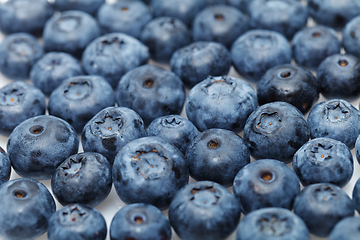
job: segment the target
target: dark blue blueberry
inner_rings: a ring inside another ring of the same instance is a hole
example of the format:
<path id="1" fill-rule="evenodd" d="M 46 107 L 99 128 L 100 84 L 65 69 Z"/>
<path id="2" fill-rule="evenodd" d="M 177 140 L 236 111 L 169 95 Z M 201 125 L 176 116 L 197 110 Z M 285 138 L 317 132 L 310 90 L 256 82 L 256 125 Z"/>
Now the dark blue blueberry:
<path id="1" fill-rule="evenodd" d="M 85 152 L 97 152 L 105 156 L 110 163 L 113 164 L 115 157 L 119 150 L 129 142 L 138 138 L 146 136 L 146 132 L 142 118 L 134 111 L 128 108 L 122 107 L 108 107 L 98 112 L 84 127 L 82 132 L 81 141 L 82 146 Z"/>
<path id="2" fill-rule="evenodd" d="M 236 71 L 247 79 L 256 82 L 264 75 L 267 70 L 275 66 L 290 63 L 292 58 L 292 53 L 290 45 L 286 38 L 279 33 L 267 30 L 250 30 L 238 38 L 233 44 L 231 50 L 231 55 L 234 67 Z"/>
<path id="3" fill-rule="evenodd" d="M 58 166 L 67 158 L 71 155 L 77 153 L 79 144 L 78 136 L 73 128 L 65 121 L 57 117 L 46 115 L 41 115 L 26 120 L 19 124 L 11 133 L 8 139 L 7 146 L 7 150 L 14 170 L 22 177 L 28 177 L 36 179 L 50 179 Z"/>
<path id="4" fill-rule="evenodd" d="M 162 213 L 159 209 L 149 204 L 139 203 L 134 203 L 126 206 L 122 208 L 117 212 L 112 220 L 110 227 L 110 236 L 111 240 L 130 240 L 134 239 L 145 240 L 171 240 L 171 228 L 170 224 L 168 220 Z"/>
<path id="5" fill-rule="evenodd" d="M 8 155 L 3 148 L 0 147 L 0 185 L 6 182 L 10 179 L 11 171 L 11 163 Z"/>
<path id="6" fill-rule="evenodd" d="M 104 77 L 111 85 L 114 89 L 116 87 L 121 77 L 127 72 L 135 68 L 148 62 L 149 56 L 148 48 L 138 40 L 132 37 L 122 33 L 111 33 L 102 36 L 96 39 L 88 45 L 83 54 L 82 59 L 83 67 L 86 73 L 92 75 L 99 75 Z"/>
<path id="7" fill-rule="evenodd" d="M 143 30 L 140 36 L 141 41 L 149 48 L 151 58 L 157 61 L 164 62 L 168 62 L 174 52 L 178 49 L 187 45 L 191 43 L 191 34 L 189 30 L 185 24 L 180 20 L 176 18 L 170 17 L 159 17 L 152 20 L 144 26 Z"/>
<path id="8" fill-rule="evenodd" d="M 11 0 L 4 2 L 0 3 L 0 28 L 3 33 L 8 34 L 20 32 L 27 32 L 32 34 L 39 35 L 42 33 L 44 26 L 47 20 L 54 14 L 54 10 L 51 5 L 47 0 Z"/>
<path id="9" fill-rule="evenodd" d="M 170 67 L 173 72 L 179 76 L 186 86 L 190 88 L 205 79 L 209 76 L 217 76 L 228 75 L 232 62 L 230 54 L 226 47 L 219 43 L 213 42 L 195 42 L 178 50 L 172 55 L 170 62 Z"/>
<path id="10" fill-rule="evenodd" d="M 243 218 L 238 227 L 236 235 L 236 240 L 262 240 L 266 239 L 277 240 L 310 240 L 309 232 L 303 220 L 295 214 L 289 210 L 281 208 L 276 208 L 272 207 L 257 210 L 250 213 Z"/>
<path id="11" fill-rule="evenodd" d="M 315 183 L 331 183 L 343 188 L 350 180 L 352 176 L 354 167 L 352 155 L 349 148 L 342 142 L 329 138 L 315 138 L 302 146 L 295 154 L 293 160 L 293 168 L 304 187 Z"/>
<path id="12" fill-rule="evenodd" d="M 101 5 L 105 3 L 106 0 L 59 0 L 55 0 L 54 3 L 55 8 L 60 11 L 75 10 L 83 11 L 88 13 L 91 14 L 95 14 Z"/>
<path id="13" fill-rule="evenodd" d="M 354 206 L 352 201 L 340 187 L 329 183 L 319 183 L 317 184 L 313 184 L 306 187 L 299 193 L 295 199 L 294 206 L 294 211 L 299 217 L 303 219 L 309 230 L 313 234 L 320 237 L 327 237 L 337 222 L 344 218 L 354 216 Z"/>
<path id="14" fill-rule="evenodd" d="M 227 76 L 222 76 L 214 77 L 210 76 L 196 85 L 191 89 L 187 97 L 185 106 L 188 119 L 194 123 L 200 131 L 212 128 L 221 128 L 231 130 L 237 132 L 241 131 L 244 127 L 247 118 L 256 108 L 258 106 L 256 93 L 252 86 L 244 80 L 238 78 Z"/>
<path id="15" fill-rule="evenodd" d="M 55 202 L 49 190 L 41 183 L 32 179 L 22 178 L 18 178 L 7 182 L 0 186 L 0 200 L 1 204 L 0 217 L 0 239 L 10 240 L 35 239 L 46 232 L 49 220 L 51 216 L 56 210 Z"/>
<path id="16" fill-rule="evenodd" d="M 237 199 L 224 187 L 214 182 L 208 181 L 201 181 L 186 185 L 176 194 L 169 208 L 169 217 L 170 223 L 179 237 L 182 239 L 191 240 L 221 240 L 225 239 L 235 230 L 240 219 L 240 205 Z"/>
<path id="17" fill-rule="evenodd" d="M 184 156 L 174 145 L 167 141 L 157 137 L 144 137 L 132 141 L 123 147 L 118 153 L 115 158 L 112 171 L 115 190 L 123 202 L 128 204 L 133 203 L 146 203 L 151 204 L 157 207 L 161 210 L 165 210 L 169 207 L 170 203 L 176 192 L 188 183 L 189 175 Z"/>
<path id="18" fill-rule="evenodd" d="M 352 197 L 354 206 L 357 211 L 360 212 L 360 182 L 360 178 L 357 180 L 352 193 Z M 357 153 L 358 155 L 358 151 L 357 149 Z"/>
<path id="19" fill-rule="evenodd" d="M 307 113 L 317 101 L 319 97 L 318 81 L 311 72 L 301 67 L 289 64 L 284 65 L 280 65 L 272 68 L 267 71 L 260 80 L 257 85 L 257 95 L 259 104 L 262 105 L 270 102 L 281 101 L 287 102 L 295 106 L 303 113 Z"/>
<path id="20" fill-rule="evenodd" d="M 263 159 L 265 158 L 276 159 L 287 163 L 292 161 L 293 156 L 298 149 L 309 140 L 310 134 L 309 126 L 304 116 L 297 108 L 290 104 L 285 102 L 273 102 L 260 106 L 249 116 L 244 129 L 244 139 L 248 144 L 251 155 L 256 159 Z"/>
<path id="21" fill-rule="evenodd" d="M 154 17 L 166 16 L 171 17 L 177 18 L 183 22 L 187 25 L 192 25 L 193 20 L 196 16 L 202 9 L 206 7 L 206 3 L 205 0 L 152 0 L 151 5 L 153 12 Z"/>
<path id="22" fill-rule="evenodd" d="M 101 6 L 97 14 L 97 19 L 99 23 L 102 33 L 107 33 L 120 32 L 125 33 L 138 39 L 142 30 L 146 23 L 148 23 L 152 19 L 152 15 L 148 7 L 144 2 L 138 1 L 119 0 L 114 3 L 106 3 Z"/>
<path id="23" fill-rule="evenodd" d="M 29 78 L 29 74 L 32 67 L 44 54 L 44 50 L 35 37 L 29 34 L 25 33 L 14 33 L 4 38 L 0 45 L 0 72 L 10 79 L 14 79 L 23 80 Z"/>
<path id="24" fill-rule="evenodd" d="M 329 99 L 332 98 L 340 98 L 348 100 L 353 100 L 360 96 L 360 66 L 359 59 L 349 54 L 334 54 L 334 55 L 327 57 L 319 66 L 317 70 L 317 76 L 319 84 L 319 90 L 323 95 L 325 97 Z"/>
<path id="25" fill-rule="evenodd" d="M 185 89 L 183 84 L 179 77 L 172 72 L 161 67 L 152 65 L 145 65 L 134 69 L 123 76 L 120 80 L 116 90 L 116 101 L 119 106 L 131 108 L 139 114 L 147 125 L 156 118 L 172 114 L 180 114 L 182 110 L 185 99 Z"/>
<path id="26" fill-rule="evenodd" d="M 282 34 L 287 38 L 291 39 L 295 33 L 301 29 L 306 26 L 308 15 L 307 7 L 302 5 L 301 1 L 295 0 L 252 0 L 248 5 L 248 12 L 250 20 L 250 24 L 252 28 L 272 30 L 272 31 L 276 31 Z"/>
<path id="27" fill-rule="evenodd" d="M 192 140 L 199 134 L 198 130 L 192 122 L 185 118 L 179 115 L 169 115 L 160 117 L 153 120 L 147 128 L 147 132 L 148 136 L 156 136 L 164 139 L 174 144 L 181 152 L 185 154 L 186 149 Z"/>
<path id="28" fill-rule="evenodd" d="M 49 95 L 56 88 L 66 79 L 75 76 L 82 75 L 83 73 L 82 68 L 79 61 L 71 55 L 66 53 L 56 52 L 50 52 L 43 56 L 32 68 L 30 74 L 30 79 L 34 85 L 40 89 L 44 94 Z"/>
<path id="29" fill-rule="evenodd" d="M 351 149 L 353 149 L 357 138 L 360 133 L 360 115 L 359 111 L 355 107 L 345 100 L 341 99 L 332 99 L 316 104 L 311 110 L 308 116 L 307 120 L 310 128 L 311 134 L 311 138 L 328 137 L 340 141 L 344 143 Z"/>
<path id="30" fill-rule="evenodd" d="M 247 214 L 255 210 L 268 207 L 279 207 L 291 210 L 296 196 L 300 191 L 300 182 L 294 171 L 285 164 L 277 160 L 265 159 L 258 160 L 247 165 L 240 170 L 233 181 L 233 187 L 234 195 L 238 198 L 241 203 L 242 209 L 245 214 Z"/>
<path id="31" fill-rule="evenodd" d="M 330 234 L 328 239 L 331 240 L 356 240 L 360 239 L 360 218 L 358 217 L 347 217 L 338 222 L 333 229 Z"/>
<path id="32" fill-rule="evenodd" d="M 60 209 L 53 214 L 49 220 L 48 225 L 47 234 L 48 240 L 67 240 L 71 239 L 82 240 L 105 240 L 107 233 L 107 229 L 106 222 L 103 216 L 95 209 L 85 205 L 81 204 L 70 204 Z"/>
<path id="33" fill-rule="evenodd" d="M 293 55 L 296 63 L 305 67 L 313 69 L 316 69 L 323 60 L 329 56 L 335 54 L 340 53 L 341 44 L 338 38 L 335 30 L 329 27 L 318 25 L 319 26 L 308 27 L 304 28 L 295 34 L 292 40 L 292 45 Z"/>
<path id="34" fill-rule="evenodd" d="M 196 17 L 193 22 L 192 31 L 194 41 L 212 41 L 221 43 L 230 48 L 232 44 L 237 38 L 248 30 L 248 22 L 243 13 L 236 8 L 231 6 L 223 5 L 217 5 L 208 7 L 201 11 Z"/>
<path id="35" fill-rule="evenodd" d="M 0 132 L 5 134 L 9 134 L 16 126 L 25 120 L 36 116 L 45 114 L 46 106 L 45 99 L 45 95 L 37 88 L 23 81 L 16 81 L 6 85 L 0 89 Z"/>
<path id="36" fill-rule="evenodd" d="M 59 117 L 70 123 L 77 132 L 81 132 L 85 124 L 96 114 L 105 107 L 114 106 L 115 104 L 115 98 L 113 90 L 109 83 L 108 83 L 102 76 L 78 76 L 70 78 L 62 82 L 51 94 L 49 98 L 48 107 L 49 114 Z"/>
<path id="37" fill-rule="evenodd" d="M 354 18 L 349 22 L 345 26 L 342 31 L 342 44 L 346 52 L 346 53 L 351 54 L 357 57 L 358 58 L 360 58 L 360 16 Z"/>
<path id="38" fill-rule="evenodd" d="M 91 41 L 100 36 L 100 28 L 96 20 L 90 15 L 84 12 L 75 10 L 71 10 L 56 14 L 46 22 L 44 29 L 43 36 L 44 46 L 46 51 L 54 51 L 65 52 L 73 55 L 80 58 L 83 51 Z"/>
<path id="39" fill-rule="evenodd" d="M 250 154 L 248 149 L 242 138 L 233 132 L 228 130 L 213 128 L 204 131 L 191 141 L 187 149 L 185 154 L 187 165 L 189 168 L 189 172 L 191 177 L 198 181 L 207 180 L 216 182 L 226 187 L 231 186 L 237 173 L 246 165 L 250 163 Z"/>
<path id="40" fill-rule="evenodd" d="M 73 203 L 79 203 L 94 207 L 100 204 L 110 193 L 112 185 L 111 164 L 104 156 L 98 153 L 90 152 L 86 152 L 80 153 L 71 156 L 59 165 L 51 179 L 51 189 L 58 202 L 64 206 Z"/>

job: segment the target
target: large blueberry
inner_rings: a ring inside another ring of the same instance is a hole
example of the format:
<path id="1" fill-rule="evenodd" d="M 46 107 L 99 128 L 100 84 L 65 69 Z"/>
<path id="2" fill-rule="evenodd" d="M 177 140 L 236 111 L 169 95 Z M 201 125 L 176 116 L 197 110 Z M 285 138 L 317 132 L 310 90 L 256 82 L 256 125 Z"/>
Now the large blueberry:
<path id="1" fill-rule="evenodd" d="M 358 58 L 360 58 L 360 16 L 358 16 L 354 18 L 349 22 L 345 26 L 342 31 L 342 44 L 346 52 L 346 53 L 351 54 L 357 57 Z"/>
<path id="2" fill-rule="evenodd" d="M 214 77 L 210 76 L 194 86 L 190 91 L 185 104 L 187 118 L 194 123 L 200 131 L 212 128 L 221 128 L 231 130 L 237 132 L 241 131 L 244 127 L 247 118 L 256 108 L 258 106 L 256 93 L 252 86 L 244 80 L 238 78 L 227 76 L 222 76 Z"/>
<path id="3" fill-rule="evenodd" d="M 86 12 L 90 14 L 95 14 L 100 6 L 105 3 L 106 0 L 58 0 L 54 0 L 54 6 L 57 10 L 62 11 L 73 10 L 77 10 Z"/>
<path id="4" fill-rule="evenodd" d="M 331 240 L 356 240 L 360 239 L 360 218 L 358 217 L 347 217 L 338 222 L 332 230 L 330 234 L 328 239 Z"/>
<path id="5" fill-rule="evenodd" d="M 71 155 L 77 153 L 79 144 L 79 139 L 74 129 L 65 121 L 57 117 L 46 115 L 41 115 L 26 120 L 19 124 L 11 133 L 8 139 L 7 146 L 7 150 L 14 170 L 22 177 L 28 177 L 36 179 L 50 179 L 58 166 L 67 158 Z"/>
<path id="6" fill-rule="evenodd" d="M 3 148 L 0 147 L 0 185 L 6 182 L 10 179 L 11 171 L 11 163 L 8 155 Z"/>
<path id="7" fill-rule="evenodd" d="M 174 145 L 167 141 L 157 137 L 144 137 L 132 141 L 123 147 L 116 156 L 113 166 L 112 172 L 114 185 L 115 189 L 121 200 L 128 204 L 131 203 L 146 203 L 151 204 L 163 210 L 168 208 L 175 193 L 188 183 L 189 173 L 184 156 Z"/>

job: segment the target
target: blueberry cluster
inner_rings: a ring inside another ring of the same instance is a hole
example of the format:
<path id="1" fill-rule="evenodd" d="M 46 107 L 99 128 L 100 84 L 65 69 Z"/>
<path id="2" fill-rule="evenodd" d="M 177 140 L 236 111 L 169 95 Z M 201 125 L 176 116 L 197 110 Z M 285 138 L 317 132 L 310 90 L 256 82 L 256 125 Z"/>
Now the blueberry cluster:
<path id="1" fill-rule="evenodd" d="M 0 0 L 0 146 L 0 217 L 0 239 L 13 240 L 33 239 L 68 240 L 265 240 L 308 240 L 319 237 L 331 240 L 360 239 L 360 218 L 354 215 L 360 212 L 360 110 L 360 2 L 351 0 L 81 0 Z"/>

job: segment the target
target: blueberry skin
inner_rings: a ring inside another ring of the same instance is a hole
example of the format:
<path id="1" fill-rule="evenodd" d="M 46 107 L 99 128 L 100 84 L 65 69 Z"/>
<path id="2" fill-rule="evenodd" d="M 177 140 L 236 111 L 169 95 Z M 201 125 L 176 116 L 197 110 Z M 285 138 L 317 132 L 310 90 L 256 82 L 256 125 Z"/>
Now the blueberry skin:
<path id="1" fill-rule="evenodd" d="M 87 46 L 82 56 L 83 67 L 85 72 L 90 75 L 99 75 L 104 77 L 110 84 L 115 89 L 121 77 L 127 72 L 139 66 L 147 63 L 149 58 L 149 52 L 147 47 L 135 38 L 122 33 L 110 33 L 97 38 Z"/>
<path id="2" fill-rule="evenodd" d="M 176 18 L 168 17 L 159 17 L 153 19 L 144 26 L 143 30 L 140 35 L 140 39 L 149 49 L 150 55 L 153 60 L 161 62 L 168 62 L 173 54 L 176 50 L 185 46 L 191 43 L 191 35 L 190 31 L 184 23 L 180 20 Z"/>
<path id="3" fill-rule="evenodd" d="M 235 177 L 239 171 L 241 169 L 245 166 L 250 163 L 250 153 L 245 143 L 241 137 L 231 131 L 223 129 L 212 128 L 204 131 L 191 141 L 186 151 L 185 157 L 189 171 L 191 177 L 198 181 L 207 180 L 216 182 L 226 187 L 232 186 Z"/>
<path id="4" fill-rule="evenodd" d="M 66 53 L 58 52 L 51 52 L 44 55 L 39 61 L 35 63 L 30 72 L 30 79 L 34 85 L 40 89 L 45 95 L 50 95 L 52 91 L 56 88 L 65 80 L 71 77 L 83 75 L 83 71 L 79 61 L 71 55 Z"/>
<path id="5" fill-rule="evenodd" d="M 125 240 L 129 239 L 146 240 L 171 240 L 171 228 L 170 224 L 168 220 L 159 209 L 149 204 L 139 203 L 135 203 L 126 206 L 122 208 L 117 212 L 112 220 L 110 227 L 110 240 Z"/>
<path id="6" fill-rule="evenodd" d="M 115 98 L 113 90 L 109 83 L 101 76 L 76 76 L 63 81 L 51 94 L 49 98 L 48 107 L 49 114 L 62 118 L 71 124 L 77 132 L 81 132 L 85 124 L 96 114 L 105 107 L 114 106 L 115 104 Z"/>
<path id="7" fill-rule="evenodd" d="M 35 37 L 27 33 L 14 33 L 4 38 L 0 45 L 0 72 L 10 79 L 23 80 L 28 79 L 30 71 L 32 67 L 44 54 L 44 50 Z"/>
<path id="8" fill-rule="evenodd" d="M 360 181 L 359 179 L 357 180 L 352 193 L 352 200 L 355 208 L 359 213 L 360 211 Z"/>
<path id="9" fill-rule="evenodd" d="M 294 206 L 294 212 L 304 221 L 308 228 L 310 233 L 320 237 L 327 237 L 337 222 L 344 218 L 354 216 L 354 206 L 352 201 L 340 187 L 329 183 L 319 183 L 317 184 L 313 184 L 306 187 L 299 193 L 295 199 Z"/>
<path id="10" fill-rule="evenodd" d="M 208 7 L 201 11 L 196 17 L 193 22 L 192 31 L 194 41 L 212 41 L 221 43 L 229 49 L 233 43 L 237 38 L 248 30 L 248 22 L 243 13 L 236 8 L 231 6 L 225 5 L 216 5 L 214 6 Z"/>
<path id="11" fill-rule="evenodd" d="M 240 219 L 240 205 L 237 199 L 224 187 L 214 182 L 208 181 L 201 181 L 188 184 L 179 191 L 178 192 L 171 203 L 169 210 L 169 217 L 170 223 L 179 237 L 182 239 L 193 240 L 218 240 L 225 239 L 235 230 Z"/>
<path id="12" fill-rule="evenodd" d="M 106 221 L 99 211 L 83 204 L 76 203 L 65 206 L 54 213 L 49 220 L 47 234 L 48 240 L 65 240 L 69 239 L 78 240 L 106 240 L 107 230 Z"/>
<path id="13" fill-rule="evenodd" d="M 120 80 L 116 90 L 116 101 L 119 106 L 131 108 L 139 114 L 147 125 L 157 117 L 173 114 L 180 114 L 182 110 L 186 95 L 184 86 L 180 78 L 170 71 L 158 66 L 150 65 L 145 65 L 134 69 L 125 74 Z"/>
<path id="14" fill-rule="evenodd" d="M 335 30 L 329 27 L 318 25 L 319 26 L 307 27 L 302 29 L 295 34 L 292 40 L 292 45 L 293 55 L 296 62 L 298 64 L 308 68 L 315 69 L 319 66 L 321 62 L 329 56 L 340 53 L 341 44 L 338 38 Z"/>
<path id="15" fill-rule="evenodd" d="M 330 234 L 328 239 L 331 240 L 356 240 L 360 238 L 360 218 L 358 217 L 347 217 L 338 222 L 333 229 Z"/>
<path id="16" fill-rule="evenodd" d="M 49 220 L 51 216 L 56 210 L 55 202 L 49 190 L 40 182 L 26 178 L 19 178 L 7 182 L 0 186 L 0 199 L 2 207 L 0 211 L 0 238 L 10 240 L 35 239 L 46 232 Z"/>
<path id="17" fill-rule="evenodd" d="M 240 223 L 237 230 L 236 236 L 236 240 L 261 240 L 265 239 L 274 240 L 310 240 L 309 232 L 303 220 L 291 211 L 287 209 L 281 208 L 270 207 L 253 211 L 244 217 Z"/>
<path id="18" fill-rule="evenodd" d="M 48 19 L 54 14 L 54 10 L 49 2 L 45 0 L 11 0 L 0 4 L 0 27 L 1 31 L 5 34 L 9 34 L 21 32 L 25 32 L 30 33 L 36 35 L 40 35 L 42 32 L 45 24 Z"/>
<path id="19" fill-rule="evenodd" d="M 9 83 L 0 89 L 0 132 L 7 135 L 18 125 L 25 120 L 36 116 L 45 114 L 46 106 L 45 99 L 45 95 L 37 88 L 23 81 L 17 81 Z"/>
<path id="20" fill-rule="evenodd" d="M 272 102 L 258 107 L 249 117 L 246 122 L 244 130 L 244 139 L 247 143 L 251 154 L 255 159 L 262 159 L 267 158 L 280 160 L 285 163 L 288 163 L 292 161 L 293 156 L 298 149 L 309 140 L 310 134 L 310 128 L 304 116 L 297 108 L 290 104 L 285 102 Z"/>
<path id="21" fill-rule="evenodd" d="M 217 76 L 228 75 L 232 62 L 230 54 L 226 47 L 219 43 L 213 42 L 205 42 L 201 41 L 199 42 L 195 42 L 182 48 L 175 51 L 170 60 L 170 67 L 173 72 L 178 75 L 187 87 L 191 88 L 198 83 L 205 79 L 209 76 Z"/>
<path id="22" fill-rule="evenodd" d="M 90 14 L 95 14 L 101 5 L 105 3 L 106 0 L 85 0 L 87 1 L 79 0 L 55 0 L 54 5 L 55 8 L 60 11 L 75 10 L 86 12 Z"/>
<path id="23" fill-rule="evenodd" d="M 304 144 L 295 154 L 293 160 L 293 168 L 300 180 L 303 186 L 307 186 L 316 183 L 331 183 L 343 188 L 351 179 L 353 172 L 353 158 L 349 148 L 342 142 L 329 138 L 316 138 Z"/>
<path id="24" fill-rule="evenodd" d="M 360 162 L 360 137 L 358 136 L 355 143 L 355 153 L 357 161 Z"/>
<path id="25" fill-rule="evenodd" d="M 360 113 L 355 107 L 345 100 L 341 99 L 332 99 L 316 104 L 311 110 L 309 114 L 307 119 L 310 129 L 311 134 L 311 138 L 328 137 L 342 142 L 346 144 L 350 149 L 354 148 L 356 140 L 360 132 Z"/>
<path id="26" fill-rule="evenodd" d="M 43 38 L 45 50 L 48 52 L 52 51 L 61 52 L 65 52 L 71 54 L 76 57 L 79 58 L 84 50 L 91 41 L 100 36 L 100 28 L 96 20 L 90 15 L 88 13 L 76 10 L 69 10 L 56 14 L 46 22 L 43 33 Z"/>
<path id="27" fill-rule="evenodd" d="M 170 203 L 176 192 L 188 183 L 189 173 L 183 154 L 174 145 L 167 141 L 157 137 L 144 137 L 132 141 L 123 147 L 118 153 L 115 158 L 112 170 L 113 181 L 115 189 L 121 200 L 127 204 L 134 203 L 146 203 L 151 204 L 157 207 L 161 210 L 165 210 L 169 207 Z"/>
<path id="28" fill-rule="evenodd" d="M 303 113 L 307 113 L 317 101 L 319 97 L 318 81 L 311 72 L 301 67 L 289 64 L 281 65 L 272 68 L 267 71 L 260 80 L 257 85 L 257 94 L 259 105 L 262 105 L 270 102 L 281 101 L 287 102 L 295 106 Z"/>
<path id="29" fill-rule="evenodd" d="M 97 19 L 99 23 L 102 33 L 106 34 L 107 33 L 120 32 L 125 33 L 138 39 L 142 30 L 145 25 L 152 19 L 152 15 L 148 7 L 144 2 L 138 1 L 119 0 L 113 4 L 105 3 L 102 5 L 97 13 Z"/>
<path id="30" fill-rule="evenodd" d="M 100 111 L 84 126 L 81 137 L 81 143 L 85 152 L 97 152 L 105 156 L 110 163 L 113 164 L 115 157 L 119 150 L 129 142 L 138 138 L 146 136 L 146 132 L 142 118 L 134 111 L 128 108 L 122 107 L 107 107 Z"/>
<path id="31" fill-rule="evenodd" d="M 159 117 L 153 120 L 149 125 L 147 129 L 147 136 L 156 136 L 166 140 L 172 143 L 184 154 L 188 146 L 193 139 L 199 135 L 199 132 L 195 125 L 189 120 L 179 115 L 169 115 L 165 116 Z"/>
<path id="32" fill-rule="evenodd" d="M 11 171 L 11 163 L 8 155 L 3 148 L 0 147 L 0 186 L 6 182 L 10 179 Z"/>
<path id="33" fill-rule="evenodd" d="M 73 203 L 79 203 L 94 207 L 100 204 L 109 195 L 112 186 L 111 165 L 109 161 L 101 154 L 92 152 L 85 152 L 83 153 L 79 153 L 71 156 L 59 165 L 51 179 L 51 187 L 54 195 L 60 204 L 64 206 Z"/>
<path id="34" fill-rule="evenodd" d="M 273 31 L 265 30 L 249 30 L 237 39 L 233 44 L 231 48 L 231 56 L 235 70 L 241 75 L 250 81 L 257 82 L 265 73 L 269 69 L 278 65 L 287 64 L 291 62 L 292 56 L 292 51 L 288 40 L 281 34 Z"/>
<path id="35" fill-rule="evenodd" d="M 74 129 L 65 121 L 57 117 L 46 115 L 41 115 L 26 120 L 21 123 L 13 130 L 8 139 L 7 145 L 7 149 L 13 168 L 20 176 L 43 180 L 50 179 L 58 166 L 69 156 L 77 153 L 79 144 L 79 139 Z"/>
<path id="36" fill-rule="evenodd" d="M 350 21 L 346 24 L 342 31 L 342 44 L 347 54 L 351 54 L 357 57 L 358 58 L 360 58 L 360 16 L 357 16 Z"/>
<path id="37" fill-rule="evenodd" d="M 252 0 L 227 0 L 226 3 L 228 5 L 234 6 L 235 7 L 242 11 L 243 13 L 247 13 L 248 9 L 248 6 L 251 1 Z"/>
<path id="38" fill-rule="evenodd" d="M 197 128 L 201 131 L 212 128 L 219 128 L 231 130 L 235 132 L 240 132 L 244 127 L 247 118 L 256 108 L 258 106 L 256 93 L 252 86 L 244 80 L 228 76 L 221 76 L 215 77 L 209 76 L 209 77 L 197 84 L 190 90 L 186 100 L 185 106 L 186 114 L 189 120 L 193 122 Z"/>
<path id="39" fill-rule="evenodd" d="M 192 24 L 193 20 L 200 11 L 206 7 L 206 0 L 152 0 L 151 5 L 153 12 L 154 17 L 166 16 L 176 18 L 180 20 L 184 23 L 189 26 Z"/>

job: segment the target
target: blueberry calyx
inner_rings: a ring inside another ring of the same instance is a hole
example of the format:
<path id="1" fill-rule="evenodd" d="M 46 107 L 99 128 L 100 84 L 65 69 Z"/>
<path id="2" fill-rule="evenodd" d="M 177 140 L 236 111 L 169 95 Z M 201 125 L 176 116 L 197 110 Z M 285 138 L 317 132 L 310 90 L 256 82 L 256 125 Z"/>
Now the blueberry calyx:
<path id="1" fill-rule="evenodd" d="M 205 208 L 209 208 L 213 205 L 217 205 L 220 199 L 220 192 L 216 190 L 213 186 L 202 186 L 200 187 L 196 187 L 191 190 L 191 196 L 190 201 L 194 204 L 199 207 Z"/>
<path id="2" fill-rule="evenodd" d="M 0 105 L 5 106 L 13 106 L 18 105 L 24 100 L 25 96 L 24 89 L 14 88 L 0 93 L 1 94 L 0 101 Z"/>
<path id="3" fill-rule="evenodd" d="M 349 63 L 347 60 L 343 59 L 342 59 L 338 61 L 339 66 L 344 67 L 346 67 Z"/>
<path id="4" fill-rule="evenodd" d="M 30 126 L 29 132 L 35 135 L 39 135 L 40 134 L 44 131 L 44 127 L 40 125 L 36 125 L 31 127 Z"/>
<path id="5" fill-rule="evenodd" d="M 210 77 L 209 76 L 210 80 L 207 84 L 202 87 L 204 92 L 209 95 L 215 97 L 224 97 L 230 95 L 235 89 L 237 85 L 234 81 L 231 80 L 231 78 L 225 77 L 221 76 L 223 77 Z"/>
<path id="6" fill-rule="evenodd" d="M 219 149 L 221 147 L 222 143 L 220 139 L 212 139 L 207 143 L 207 147 L 211 150 Z"/>
<path id="7" fill-rule="evenodd" d="M 257 132 L 263 134 L 270 134 L 275 132 L 282 127 L 282 125 L 281 127 L 282 121 L 280 115 L 276 112 L 272 112 L 268 113 L 263 113 L 260 115 L 258 117 L 257 121 L 255 121 L 256 125 L 255 129 L 254 127 L 255 132 Z"/>
<path id="8" fill-rule="evenodd" d="M 266 183 L 270 183 L 274 181 L 275 181 L 276 176 L 273 172 L 269 170 L 264 170 L 266 171 L 262 171 L 260 174 L 260 179 L 261 181 Z"/>
<path id="9" fill-rule="evenodd" d="M 59 215 L 60 221 L 61 224 L 66 225 L 72 225 L 76 222 L 81 222 L 85 220 L 83 219 L 86 219 L 88 215 L 85 210 L 84 210 L 77 205 L 74 205 L 69 208 L 65 210 L 66 209 L 61 210 L 63 211 L 61 215 Z"/>
<path id="10" fill-rule="evenodd" d="M 351 114 L 351 112 L 347 106 L 343 103 L 338 101 L 336 101 L 328 104 L 325 109 L 325 116 L 328 121 L 333 122 L 340 122 L 345 120 L 349 118 Z"/>
<path id="11" fill-rule="evenodd" d="M 145 179 L 156 179 L 160 178 L 169 172 L 166 170 L 170 167 L 169 166 L 168 158 L 162 155 L 159 151 L 155 149 L 152 149 L 148 151 L 137 151 L 135 156 L 131 158 L 134 162 L 132 165 L 136 168 L 137 172 Z"/>
<path id="12" fill-rule="evenodd" d="M 111 56 L 115 54 L 121 49 L 123 44 L 125 44 L 124 40 L 122 40 L 117 37 L 113 37 L 105 40 L 98 43 L 96 47 L 98 54 L 101 55 Z M 92 64 L 94 68 L 96 68 L 94 64 Z"/>
<path id="13" fill-rule="evenodd" d="M 80 174 L 78 173 L 83 165 L 83 161 L 85 157 L 81 157 L 76 159 L 71 158 L 70 161 L 65 164 L 66 165 L 61 168 L 64 170 L 64 175 L 66 176 L 70 175 L 73 176 L 77 176 Z"/>
<path id="14" fill-rule="evenodd" d="M 315 199 L 319 202 L 325 202 L 332 201 L 335 197 L 336 199 L 337 195 L 335 191 L 332 187 L 328 186 L 325 186 L 321 185 L 315 189 L 313 193 L 315 197 Z"/>
<path id="15" fill-rule="evenodd" d="M 161 125 L 165 127 L 179 127 L 180 125 L 184 125 L 184 123 L 180 118 L 174 117 L 166 117 L 168 118 L 163 118 L 161 122 Z"/>
<path id="16" fill-rule="evenodd" d="M 53 28 L 57 29 L 62 32 L 74 32 L 78 28 L 81 26 L 81 18 L 77 16 L 61 16 L 54 24 L 55 27 Z"/>
<path id="17" fill-rule="evenodd" d="M 112 137 L 118 135 L 119 135 L 119 129 L 121 129 L 123 125 L 123 121 L 121 115 L 112 116 L 107 112 L 104 117 L 99 120 L 95 121 L 93 125 L 92 131 L 95 136 L 104 137 L 102 138 Z"/>
<path id="18" fill-rule="evenodd" d="M 332 159 L 332 155 L 331 157 L 333 151 L 332 149 L 333 145 L 329 144 L 329 145 L 322 144 L 320 143 L 316 143 L 308 149 L 312 149 L 311 150 L 307 152 L 307 155 L 308 159 L 315 163 L 321 163 L 327 160 L 328 160 Z"/>
<path id="19" fill-rule="evenodd" d="M 253 49 L 262 50 L 262 51 L 268 49 L 274 48 L 277 45 L 276 40 L 273 36 L 269 34 L 265 34 L 261 35 L 259 34 L 258 34 L 250 36 L 247 40 L 247 44 L 253 48 Z"/>
<path id="20" fill-rule="evenodd" d="M 17 55 L 17 56 L 22 57 L 34 56 L 37 50 L 33 43 L 29 42 L 28 39 L 22 38 L 17 38 L 15 39 L 9 43 L 8 47 L 10 51 Z"/>
<path id="21" fill-rule="evenodd" d="M 74 100 L 78 100 L 83 99 L 89 96 L 92 91 L 91 90 L 91 83 L 85 80 L 80 81 L 76 82 L 71 82 L 68 86 L 64 91 L 64 95 L 67 99 Z"/>
<path id="22" fill-rule="evenodd" d="M 287 217 L 281 216 L 279 216 L 279 214 L 274 213 L 267 215 L 263 215 L 258 221 L 259 226 L 260 224 L 260 231 L 269 236 L 282 236 L 286 234 L 292 230 Z"/>

